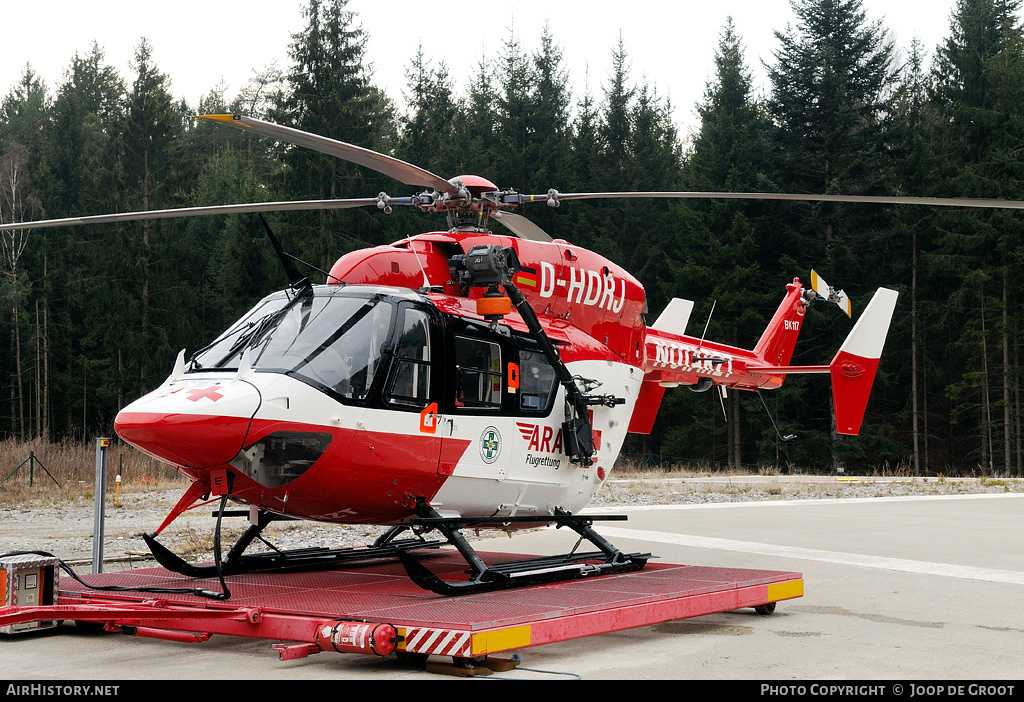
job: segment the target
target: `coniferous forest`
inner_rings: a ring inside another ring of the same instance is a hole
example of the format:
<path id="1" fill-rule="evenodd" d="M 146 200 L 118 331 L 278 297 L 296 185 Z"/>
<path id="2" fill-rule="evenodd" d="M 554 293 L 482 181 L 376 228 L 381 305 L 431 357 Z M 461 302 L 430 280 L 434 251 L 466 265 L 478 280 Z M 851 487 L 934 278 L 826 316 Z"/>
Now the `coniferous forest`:
<path id="1" fill-rule="evenodd" d="M 236 96 L 214 88 L 195 106 L 175 99 L 145 40 L 138 45 L 130 75 L 118 75 L 98 45 L 72 58 L 59 85 L 47 86 L 29 68 L 0 102 L 0 222 L 243 202 L 412 194 L 408 187 L 359 166 L 194 120 L 193 114 L 243 113 L 381 151 L 446 177 L 471 172 L 524 192 L 685 191 L 779 192 L 1024 199 L 1024 43 L 1019 0 L 959 0 L 940 45 L 896 47 L 883 24 L 867 21 L 860 0 L 792 0 L 797 20 L 777 33 L 766 96 L 756 95 L 742 40 L 730 23 L 720 29 L 714 74 L 699 105 L 700 129 L 684 141 L 656 87 L 630 74 L 628 45 L 608 47 L 610 78 L 587 92 L 573 95 L 557 35 L 548 30 L 528 43 L 511 35 L 495 58 L 474 63 L 468 89 L 457 91 L 450 67 L 418 51 L 409 57 L 403 108 L 371 81 L 365 31 L 343 0 L 307 0 L 304 29 L 292 38 L 289 66 L 258 72 Z M 821 376 L 791 376 L 782 389 L 765 396 L 782 433 L 800 437 L 782 445 L 757 395 L 668 391 L 652 435 L 630 437 L 625 452 L 720 466 L 786 465 L 803 470 L 898 470 L 923 474 L 1021 475 L 1024 458 L 1021 418 L 1024 215 L 1018 210 L 706 199 L 589 201 L 518 210 L 552 234 L 619 261 L 645 284 L 652 321 L 673 296 L 695 300 L 690 333 L 751 349 L 794 276 L 808 283 L 812 267 L 852 297 L 855 318 L 879 285 L 901 292 L 861 436 L 837 437 L 832 430 L 830 385 Z M 0 241 L 0 439 L 78 441 L 109 434 L 116 411 L 166 378 L 180 349 L 197 350 L 265 295 L 288 284 L 255 214 L 4 232 Z M 269 222 L 288 251 L 322 270 L 351 250 L 447 226 L 417 211 L 367 209 L 271 214 Z M 827 364 L 853 324 L 833 306 L 811 306 L 793 364 Z"/>

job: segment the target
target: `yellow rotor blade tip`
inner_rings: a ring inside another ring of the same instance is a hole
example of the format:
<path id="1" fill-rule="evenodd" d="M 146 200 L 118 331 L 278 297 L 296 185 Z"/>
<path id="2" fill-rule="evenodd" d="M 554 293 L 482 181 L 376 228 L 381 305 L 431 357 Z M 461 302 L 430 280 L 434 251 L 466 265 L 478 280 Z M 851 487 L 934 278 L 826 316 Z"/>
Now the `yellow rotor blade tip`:
<path id="1" fill-rule="evenodd" d="M 236 120 L 237 116 L 232 114 L 216 114 L 214 115 L 196 115 L 196 118 L 216 121 L 227 122 L 232 122 Z"/>

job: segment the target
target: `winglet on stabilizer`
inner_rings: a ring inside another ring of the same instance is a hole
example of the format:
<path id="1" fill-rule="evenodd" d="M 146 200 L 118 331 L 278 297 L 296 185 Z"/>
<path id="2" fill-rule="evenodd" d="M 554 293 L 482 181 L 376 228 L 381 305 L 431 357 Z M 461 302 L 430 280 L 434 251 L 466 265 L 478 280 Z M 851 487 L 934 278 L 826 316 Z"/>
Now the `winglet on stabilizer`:
<path id="1" fill-rule="evenodd" d="M 855 435 L 859 433 L 882 351 L 895 307 L 898 292 L 884 288 L 879 288 L 839 350 L 829 367 L 832 383 L 837 433 Z"/>

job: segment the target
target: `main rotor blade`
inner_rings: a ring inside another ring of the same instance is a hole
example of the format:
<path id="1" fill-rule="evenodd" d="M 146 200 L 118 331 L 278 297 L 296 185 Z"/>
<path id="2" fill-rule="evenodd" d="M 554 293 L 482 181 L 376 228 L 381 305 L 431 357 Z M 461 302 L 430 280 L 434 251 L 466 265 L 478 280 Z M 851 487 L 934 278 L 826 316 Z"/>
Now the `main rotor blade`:
<path id="1" fill-rule="evenodd" d="M 991 199 L 884 196 L 833 195 L 776 193 L 682 192 L 673 192 L 619 192 L 554 194 L 553 199 L 558 202 L 566 200 L 638 198 L 651 199 L 663 198 L 670 199 L 720 199 L 775 200 L 877 204 L 896 204 L 930 206 L 1004 209 L 1024 209 L 1024 201 Z M 552 199 L 552 193 L 541 195 L 518 195 L 516 202 L 546 201 Z"/>
<path id="2" fill-rule="evenodd" d="M 400 160 L 365 148 L 273 123 L 241 115 L 198 115 L 199 118 L 234 127 L 296 145 L 305 147 L 367 167 L 408 185 L 432 188 L 451 195 L 458 195 L 458 189 L 446 180 L 419 167 Z"/>
<path id="3" fill-rule="evenodd" d="M 5 231 L 52 228 L 56 227 L 176 218 L 181 217 L 263 212 L 342 209 L 376 205 L 379 198 L 293 201 L 258 203 L 248 203 L 229 205 L 195 207 L 90 216 L 0 224 L 0 232 Z M 406 204 L 393 197 L 390 202 L 397 204 Z"/>
<path id="4" fill-rule="evenodd" d="M 492 219 L 494 219 L 504 226 L 519 238 L 542 242 L 548 242 L 552 241 L 552 237 L 531 221 L 524 217 L 510 212 L 505 212 L 497 211 L 492 215 Z"/>

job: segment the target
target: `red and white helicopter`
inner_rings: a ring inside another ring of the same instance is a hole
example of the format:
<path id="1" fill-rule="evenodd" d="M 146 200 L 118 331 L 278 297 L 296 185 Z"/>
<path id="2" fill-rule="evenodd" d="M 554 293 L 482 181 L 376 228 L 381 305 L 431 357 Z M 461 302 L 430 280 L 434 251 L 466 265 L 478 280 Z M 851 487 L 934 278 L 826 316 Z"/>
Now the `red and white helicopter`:
<path id="1" fill-rule="evenodd" d="M 623 554 L 592 529 L 599 517 L 578 515 L 605 482 L 628 432 L 649 433 L 666 387 L 760 391 L 779 388 L 790 373 L 825 373 L 831 377 L 838 433 L 858 434 L 898 295 L 880 287 L 829 365 L 789 366 L 809 303 L 830 299 L 851 315 L 850 301 L 812 272 L 809 288 L 793 279 L 765 332 L 750 351 L 686 334 L 692 303 L 675 298 L 652 326 L 644 323 L 645 294 L 641 283 L 615 263 L 563 240 L 553 239 L 510 209 L 522 203 L 617 197 L 711 197 L 899 202 L 909 199 L 726 193 L 516 193 L 473 175 L 448 180 L 383 154 L 238 114 L 204 118 L 352 161 L 424 190 L 412 196 L 236 205 L 88 217 L 9 225 L 2 228 L 53 226 L 239 212 L 375 206 L 387 212 L 401 204 L 448 215 L 448 228 L 344 255 L 333 265 L 325 285 L 315 285 L 299 274 L 268 231 L 293 284 L 261 301 L 217 339 L 186 360 L 183 350 L 163 385 L 120 410 L 114 425 L 120 438 L 188 475 L 194 482 L 148 542 L 161 565 L 196 577 L 278 568 L 326 567 L 353 558 L 399 557 L 416 583 L 440 593 L 455 594 L 643 568 L 650 554 Z M 223 558 L 218 550 L 214 565 L 189 565 L 155 540 L 173 519 L 211 498 L 249 506 L 251 527 Z M 598 551 L 487 565 L 460 534 L 464 528 L 521 529 L 545 524 L 570 527 Z M 244 554 L 269 523 L 282 518 L 392 526 L 371 548 Z M 468 578 L 451 583 L 429 572 L 419 554 L 441 542 L 423 537 L 436 531 L 461 552 L 469 565 Z M 491 233 L 494 220 L 511 234 Z"/>

